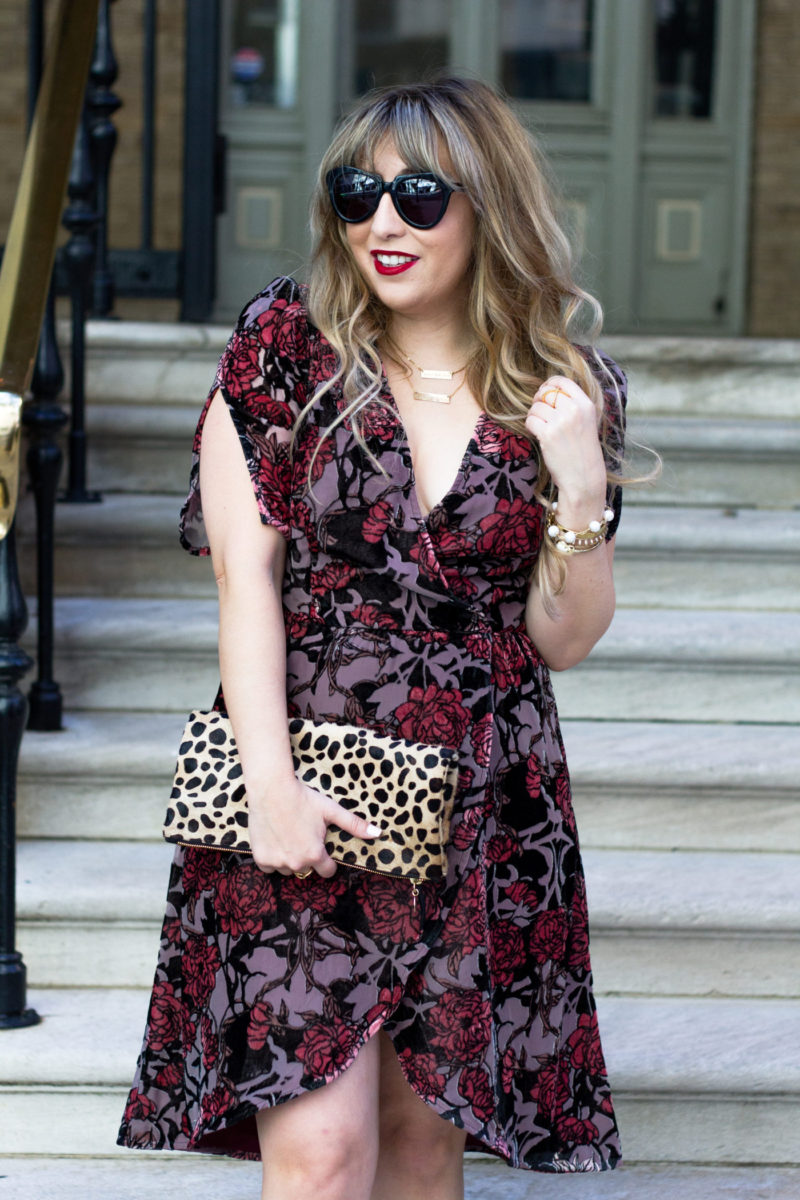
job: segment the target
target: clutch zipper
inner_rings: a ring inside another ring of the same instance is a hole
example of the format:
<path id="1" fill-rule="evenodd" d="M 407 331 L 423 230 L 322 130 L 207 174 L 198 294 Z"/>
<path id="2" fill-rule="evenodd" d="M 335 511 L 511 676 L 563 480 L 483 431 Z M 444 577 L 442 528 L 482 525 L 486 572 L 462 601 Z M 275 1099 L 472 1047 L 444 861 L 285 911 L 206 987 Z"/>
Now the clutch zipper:
<path id="1" fill-rule="evenodd" d="M 347 869 L 354 869 L 373 874 L 380 875 L 387 878 L 402 878 L 402 876 L 391 875 L 391 874 L 362 866 L 360 864 L 340 863 Z M 416 909 L 416 904 L 419 893 L 418 879 L 410 879 L 412 891 L 412 907 Z"/>
<path id="2" fill-rule="evenodd" d="M 230 853 L 237 853 L 252 856 L 252 851 L 238 850 L 232 847 L 225 847 L 209 845 L 201 845 L 181 841 L 171 844 L 176 844 L 186 848 L 197 849 L 207 849 Z M 398 876 L 393 876 L 386 872 L 379 871 L 356 864 L 338 864 L 348 869 L 356 869 L 364 872 L 383 876 L 389 878 L 398 878 Z M 419 888 L 417 879 L 411 879 L 412 895 L 412 907 L 416 908 L 417 899 L 419 895 Z"/>

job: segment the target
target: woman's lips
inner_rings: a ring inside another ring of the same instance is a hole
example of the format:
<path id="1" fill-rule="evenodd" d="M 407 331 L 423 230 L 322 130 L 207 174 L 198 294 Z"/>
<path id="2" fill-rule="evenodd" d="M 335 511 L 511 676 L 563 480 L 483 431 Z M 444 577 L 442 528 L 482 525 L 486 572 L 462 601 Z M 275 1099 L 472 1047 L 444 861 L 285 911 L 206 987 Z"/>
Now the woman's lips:
<path id="1" fill-rule="evenodd" d="M 397 275 L 409 269 L 418 260 L 416 256 L 376 251 L 371 252 L 378 275 Z"/>

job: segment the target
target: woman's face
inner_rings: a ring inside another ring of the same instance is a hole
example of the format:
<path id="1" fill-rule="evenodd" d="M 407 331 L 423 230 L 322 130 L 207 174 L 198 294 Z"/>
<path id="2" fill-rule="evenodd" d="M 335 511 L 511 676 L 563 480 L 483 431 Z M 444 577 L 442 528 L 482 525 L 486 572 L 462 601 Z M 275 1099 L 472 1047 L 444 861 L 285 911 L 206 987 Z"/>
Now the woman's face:
<path id="1" fill-rule="evenodd" d="M 405 223 L 396 210 L 389 194 L 384 194 L 374 215 L 361 223 L 346 225 L 346 236 L 355 261 L 370 289 L 387 308 L 398 315 L 415 319 L 424 317 L 439 322 L 452 318 L 463 319 L 469 291 L 469 268 L 474 247 L 475 217 L 471 203 L 463 192 L 453 192 L 444 216 L 432 229 L 417 229 Z M 398 155 L 393 143 L 387 141 L 376 153 L 372 170 L 388 182 L 410 169 Z"/>

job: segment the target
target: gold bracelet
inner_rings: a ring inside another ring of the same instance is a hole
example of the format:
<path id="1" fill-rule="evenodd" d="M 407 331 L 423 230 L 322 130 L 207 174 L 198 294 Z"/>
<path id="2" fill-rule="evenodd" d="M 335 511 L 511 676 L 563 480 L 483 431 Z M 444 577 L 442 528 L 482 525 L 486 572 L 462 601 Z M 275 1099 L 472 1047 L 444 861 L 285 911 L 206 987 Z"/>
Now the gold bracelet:
<path id="1" fill-rule="evenodd" d="M 605 509 L 601 520 L 592 520 L 586 529 L 579 531 L 572 530 L 563 526 L 555 515 L 558 505 L 558 501 L 550 501 L 547 534 L 552 539 L 555 550 L 565 555 L 591 551 L 604 542 L 610 521 L 614 519 L 614 512 L 609 508 Z"/>

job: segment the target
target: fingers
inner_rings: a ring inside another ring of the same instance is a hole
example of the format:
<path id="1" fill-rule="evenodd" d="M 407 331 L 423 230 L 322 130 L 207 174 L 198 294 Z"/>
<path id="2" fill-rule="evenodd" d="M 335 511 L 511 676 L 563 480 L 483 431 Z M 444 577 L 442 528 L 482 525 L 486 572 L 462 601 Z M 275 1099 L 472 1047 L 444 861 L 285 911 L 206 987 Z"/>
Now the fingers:
<path id="1" fill-rule="evenodd" d="M 373 824 L 333 802 L 325 814 L 326 822 L 333 825 L 362 839 L 369 840 L 381 836 L 382 830 L 378 825 Z"/>

